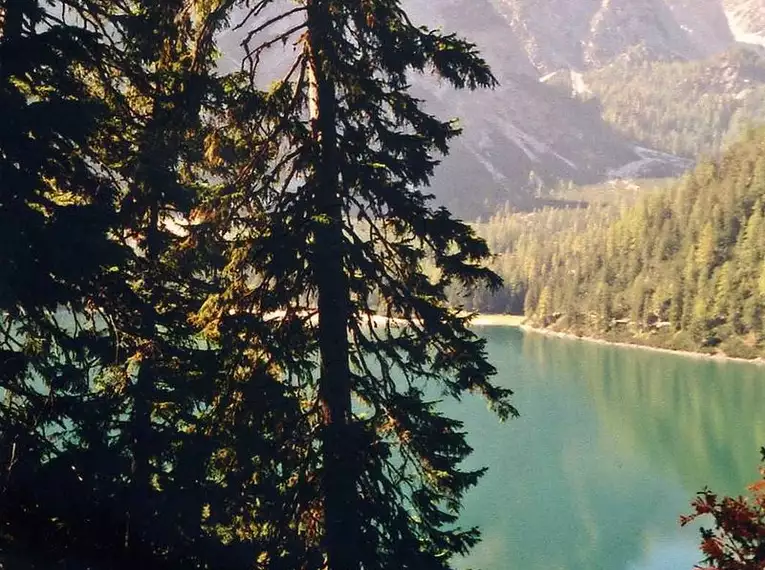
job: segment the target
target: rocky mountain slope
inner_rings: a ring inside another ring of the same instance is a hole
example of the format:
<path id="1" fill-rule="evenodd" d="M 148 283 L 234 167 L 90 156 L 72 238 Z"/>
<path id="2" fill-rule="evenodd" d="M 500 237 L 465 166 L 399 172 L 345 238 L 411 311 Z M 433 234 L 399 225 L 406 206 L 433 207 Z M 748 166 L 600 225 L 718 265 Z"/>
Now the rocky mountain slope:
<path id="1" fill-rule="evenodd" d="M 741 42 L 765 46 L 765 0 L 723 0 L 724 9 L 728 25 L 736 41 Z"/>
<path id="2" fill-rule="evenodd" d="M 597 93 L 588 93 L 587 77 L 616 65 L 627 70 L 655 62 L 698 62 L 713 58 L 741 41 L 765 45 L 765 0 L 404 0 L 404 5 L 415 22 L 460 33 L 477 43 L 501 84 L 492 92 L 460 93 L 426 77 L 413 77 L 413 84 L 435 114 L 445 117 L 459 117 L 465 132 L 439 170 L 432 189 L 440 201 L 466 217 L 488 214 L 507 201 L 520 207 L 533 206 L 535 195 L 561 181 L 592 183 L 616 177 L 657 177 L 677 174 L 692 163 L 673 154 L 667 145 L 651 144 L 658 137 L 638 136 L 608 115 L 607 106 Z M 229 59 L 236 59 L 236 38 L 228 38 Z M 710 71 L 710 82 L 719 87 L 718 67 Z M 664 94 L 681 104 L 684 91 Z M 648 116 L 645 130 L 671 128 L 653 124 Z M 729 95 L 733 98 L 742 91 L 738 82 Z M 703 93 L 703 82 L 695 87 Z"/>
<path id="3" fill-rule="evenodd" d="M 478 44 L 501 83 L 493 93 L 455 93 L 428 81 L 417 84 L 426 90 L 434 112 L 460 118 L 466 130 L 434 182 L 434 191 L 440 198 L 463 215 L 485 214 L 508 201 L 519 208 L 531 205 L 540 188 L 551 188 L 560 180 L 589 183 L 620 176 L 657 177 L 677 174 L 689 166 L 690 162 L 637 143 L 604 121 L 598 100 L 583 101 L 577 91 L 580 70 L 599 66 L 624 54 L 655 51 L 654 57 L 688 58 L 705 55 L 701 49 L 697 49 L 678 23 L 669 34 L 648 45 L 646 30 L 664 26 L 659 20 L 671 21 L 673 11 L 665 4 L 663 13 L 653 11 L 658 0 L 647 0 L 641 10 L 634 9 L 637 0 L 583 0 L 575 2 L 554 0 L 440 0 L 436 2 L 409 0 L 407 6 L 416 20 L 466 35 Z M 563 72 L 573 84 L 568 93 L 546 80 Z"/>
<path id="4" fill-rule="evenodd" d="M 446 204 L 463 214 L 472 216 L 491 212 L 499 205 L 509 202 L 521 207 L 530 206 L 539 187 L 554 185 L 557 180 L 573 180 L 582 184 L 600 180 L 614 169 L 643 160 L 631 143 L 602 121 L 598 107 L 570 96 L 539 81 L 538 72 L 527 56 L 522 41 L 509 31 L 507 22 L 491 0 L 469 0 L 471 11 L 464 0 L 441 0 L 437 2 L 409 2 L 413 19 L 461 33 L 478 43 L 501 84 L 494 91 L 471 93 L 457 92 L 434 81 L 419 77 L 415 84 L 423 92 L 432 112 L 444 117 L 459 117 L 465 131 L 443 164 L 433 184 L 433 190 Z M 646 175 L 671 174 L 678 164 L 659 161 L 647 170 Z"/>
<path id="5" fill-rule="evenodd" d="M 418 20 L 472 37 L 494 69 L 502 86 L 490 94 L 430 93 L 436 110 L 462 117 L 466 133 L 435 183 L 436 193 L 461 213 L 486 212 L 505 200 L 523 207 L 542 185 L 549 188 L 557 179 L 585 183 L 617 177 L 654 177 L 672 175 L 687 168 L 699 153 L 715 152 L 750 120 L 765 120 L 765 80 L 762 56 L 739 49 L 740 42 L 765 45 L 765 0 L 468 0 L 408 0 L 407 5 Z M 586 82 L 597 76 L 599 91 L 594 93 Z M 607 96 L 602 82 L 611 80 Z"/>
<path id="6" fill-rule="evenodd" d="M 583 69 L 603 66 L 617 57 L 631 52 L 655 59 L 681 58 L 686 59 L 704 58 L 726 48 L 734 39 L 726 21 L 725 8 L 719 0 L 490 0 L 506 21 L 510 30 L 521 41 L 527 56 L 541 75 L 563 68 Z"/>

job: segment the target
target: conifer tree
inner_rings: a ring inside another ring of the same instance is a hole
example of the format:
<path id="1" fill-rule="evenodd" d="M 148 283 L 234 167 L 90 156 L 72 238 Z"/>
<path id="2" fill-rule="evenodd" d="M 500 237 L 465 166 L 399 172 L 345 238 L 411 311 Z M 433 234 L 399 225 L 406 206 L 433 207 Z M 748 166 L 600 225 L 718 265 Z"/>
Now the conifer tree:
<path id="1" fill-rule="evenodd" d="M 112 315 L 112 324 L 119 338 L 118 355 L 113 364 L 110 389 L 117 393 L 122 417 L 113 418 L 115 433 L 108 445 L 115 462 L 123 464 L 122 519 L 125 564 L 205 564 L 198 557 L 203 547 L 211 548 L 202 529 L 206 468 L 213 445 L 200 434 L 200 413 L 213 402 L 218 366 L 214 352 L 199 345 L 188 316 L 198 308 L 205 293 L 204 258 L 190 250 L 187 237 L 191 211 L 205 183 L 197 161 L 201 155 L 201 112 L 214 84 L 211 76 L 214 60 L 213 32 L 220 23 L 213 4 L 179 2 L 132 2 L 115 15 L 121 23 L 124 73 L 132 82 L 115 96 L 116 119 L 122 130 L 110 165 L 121 181 L 119 241 L 128 246 L 125 260 L 103 301 Z M 138 68 L 138 75 L 130 77 L 131 66 Z"/>
<path id="2" fill-rule="evenodd" d="M 289 530 L 304 550 L 299 567 L 339 570 L 387 568 L 449 568 L 452 555 L 466 552 L 478 539 L 478 531 L 455 526 L 463 494 L 483 473 L 459 469 L 470 451 L 459 423 L 440 414 L 437 401 L 442 396 L 460 398 L 467 392 L 481 392 L 503 419 L 516 412 L 508 402 L 509 392 L 489 382 L 494 370 L 485 358 L 484 343 L 468 327 L 468 317 L 447 305 L 446 287 L 498 286 L 498 278 L 480 264 L 489 256 L 486 244 L 445 210 L 433 207 L 423 189 L 459 128 L 427 114 L 410 91 L 411 76 L 428 71 L 459 88 L 491 87 L 495 80 L 473 45 L 457 37 L 414 25 L 396 0 L 375 0 L 353 3 L 330 0 L 308 0 L 288 9 L 269 1 L 245 3 L 245 71 L 258 75 L 260 62 L 272 46 L 294 41 L 296 56 L 270 91 L 261 91 L 235 74 L 230 79 L 231 107 L 208 137 L 208 153 L 220 166 L 221 188 L 200 211 L 200 236 L 215 236 L 226 250 L 220 293 L 211 296 L 198 317 L 208 334 L 236 347 L 230 339 L 260 337 L 262 344 L 252 363 L 280 377 L 287 401 L 299 402 L 292 444 L 302 465 L 289 483 L 289 516 L 276 534 Z M 262 560 L 269 567 L 290 567 L 290 551 L 264 553 Z M 437 269 L 434 277 L 423 273 L 426 261 Z M 372 313 L 390 317 L 379 326 Z"/>
<path id="3" fill-rule="evenodd" d="M 207 567 L 224 563 L 240 541 L 223 538 L 207 511 L 224 500 L 213 459 L 224 443 L 210 428 L 224 406 L 215 404 L 227 396 L 214 349 L 199 342 L 188 319 L 206 295 L 205 257 L 189 244 L 187 226 L 192 208 L 205 186 L 200 125 L 203 108 L 218 88 L 213 78 L 214 34 L 226 14 L 218 3 L 140 2 L 115 3 L 83 0 L 69 3 L 59 17 L 41 3 L 6 3 L 2 49 L 4 111 L 0 208 L 3 224 L 2 264 L 8 270 L 0 283 L 3 403 L 0 408 L 0 457 L 3 467 L 0 534 L 4 550 L 28 555 L 28 565 L 78 564 L 83 567 Z"/>
<path id="4" fill-rule="evenodd" d="M 15 544 L 39 543 L 39 531 L 50 527 L 51 518 L 41 511 L 58 507 L 51 491 L 57 488 L 60 494 L 82 492 L 76 471 L 55 461 L 68 444 L 65 432 L 80 421 L 93 365 L 106 349 L 96 311 L 88 310 L 106 278 L 107 268 L 120 264 L 121 250 L 107 236 L 117 221 L 113 205 L 118 190 L 91 144 L 107 117 L 105 105 L 90 93 L 83 76 L 109 60 L 112 55 L 93 30 L 51 12 L 43 1 L 4 1 L 0 10 L 0 235 L 0 466 L 0 537 L 3 552 L 13 550 Z M 91 4 L 79 3 L 83 18 L 90 17 Z M 44 546 L 51 547 L 57 537 L 49 536 Z"/>

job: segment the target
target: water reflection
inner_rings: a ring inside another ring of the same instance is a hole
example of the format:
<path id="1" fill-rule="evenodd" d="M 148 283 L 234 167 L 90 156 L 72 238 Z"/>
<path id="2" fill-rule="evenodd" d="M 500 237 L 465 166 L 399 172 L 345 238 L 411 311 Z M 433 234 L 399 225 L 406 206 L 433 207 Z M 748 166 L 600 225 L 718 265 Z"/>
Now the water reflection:
<path id="1" fill-rule="evenodd" d="M 515 402 L 523 417 L 500 427 L 479 401 L 467 402 L 448 411 L 463 418 L 476 451 L 472 463 L 490 465 L 490 472 L 468 499 L 463 523 L 481 525 L 485 539 L 463 567 L 503 570 L 507 568 L 585 570 L 691 568 L 699 558 L 695 531 L 677 527 L 678 516 L 688 511 L 688 502 L 705 484 L 723 493 L 738 493 L 757 476 L 758 448 L 765 443 L 765 422 L 760 407 L 765 398 L 765 370 L 751 365 L 702 361 L 671 355 L 550 338 L 513 329 L 483 329 L 489 341 L 489 351 L 500 372 L 500 381 L 516 391 Z"/>

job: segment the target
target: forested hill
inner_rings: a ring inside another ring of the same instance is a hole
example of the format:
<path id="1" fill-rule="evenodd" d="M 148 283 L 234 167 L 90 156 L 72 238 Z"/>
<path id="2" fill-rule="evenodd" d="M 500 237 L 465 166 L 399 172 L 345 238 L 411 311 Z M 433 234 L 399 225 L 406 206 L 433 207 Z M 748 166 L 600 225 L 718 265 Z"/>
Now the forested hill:
<path id="1" fill-rule="evenodd" d="M 730 355 L 752 357 L 765 355 L 765 130 L 750 131 L 717 162 L 704 162 L 668 190 L 649 192 L 631 206 L 592 206 L 586 209 L 562 211 L 548 210 L 531 214 L 500 214 L 477 227 L 499 254 L 493 263 L 506 281 L 506 289 L 494 297 L 468 299 L 476 309 L 517 311 L 521 305 L 534 324 L 583 334 L 689 350 L 722 351 Z"/>

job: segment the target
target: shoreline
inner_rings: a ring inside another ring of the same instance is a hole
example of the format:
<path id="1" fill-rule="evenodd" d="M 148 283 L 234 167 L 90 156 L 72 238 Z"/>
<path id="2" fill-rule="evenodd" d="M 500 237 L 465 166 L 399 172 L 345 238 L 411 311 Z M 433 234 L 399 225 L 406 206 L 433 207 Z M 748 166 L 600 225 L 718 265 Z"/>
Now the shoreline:
<path id="1" fill-rule="evenodd" d="M 524 324 L 521 324 L 516 326 L 524 331 L 557 338 L 587 342 L 624 348 L 637 349 L 675 355 L 690 358 L 720 363 L 731 362 L 752 364 L 758 366 L 765 366 L 765 359 L 761 357 L 750 359 L 729 356 L 721 353 L 711 354 L 700 352 L 668 349 L 668 348 L 656 347 L 627 342 L 611 341 L 595 337 L 583 336 L 579 336 L 572 333 L 561 332 L 532 326 Z"/>
<path id="2" fill-rule="evenodd" d="M 518 327 L 522 325 L 525 320 L 525 316 L 521 315 L 514 315 L 499 313 L 489 313 L 483 314 L 477 313 L 470 321 L 470 326 L 503 326 Z M 401 327 L 405 326 L 410 322 L 406 319 L 397 317 L 388 317 L 384 315 L 376 314 L 368 314 L 361 317 L 369 324 L 376 327 L 390 324 L 396 327 Z M 318 314 L 316 310 L 300 310 L 295 313 L 303 317 L 307 317 L 306 321 L 315 324 L 318 322 Z M 283 319 L 287 311 L 281 310 L 268 313 L 264 316 L 266 320 L 279 319 Z M 467 313 L 462 313 L 463 316 Z"/>
<path id="3" fill-rule="evenodd" d="M 470 322 L 471 326 L 505 326 L 521 328 L 525 326 L 524 323 L 526 319 L 523 315 L 500 314 L 486 313 L 478 313 Z"/>
<path id="4" fill-rule="evenodd" d="M 590 336 L 581 336 L 571 333 L 552 330 L 528 325 L 525 316 L 500 313 L 478 313 L 470 320 L 470 326 L 487 327 L 509 327 L 518 328 L 524 331 L 550 337 L 588 342 L 596 344 L 649 351 L 720 363 L 731 362 L 752 364 L 758 366 L 765 366 L 765 358 L 761 357 L 751 359 L 729 356 L 720 353 L 714 354 L 650 346 L 634 343 L 619 341 L 612 341 Z M 381 315 L 368 315 L 369 325 L 374 326 L 384 326 L 389 323 L 396 327 L 406 326 L 407 320 L 399 318 L 391 318 Z M 268 314 L 267 318 L 283 318 L 284 311 Z M 316 315 L 311 315 L 310 321 L 316 321 Z"/>

